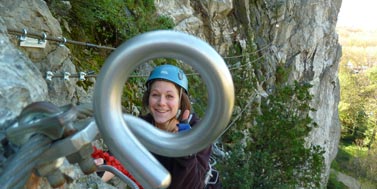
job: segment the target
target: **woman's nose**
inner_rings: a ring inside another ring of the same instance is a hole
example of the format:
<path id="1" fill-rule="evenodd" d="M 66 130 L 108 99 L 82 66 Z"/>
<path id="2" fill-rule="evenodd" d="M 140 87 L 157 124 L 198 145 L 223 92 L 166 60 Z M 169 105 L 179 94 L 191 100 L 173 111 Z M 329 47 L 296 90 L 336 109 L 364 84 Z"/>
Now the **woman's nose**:
<path id="1" fill-rule="evenodd" d="M 166 99 L 162 96 L 158 99 L 158 104 L 160 105 L 164 105 L 166 103 Z"/>

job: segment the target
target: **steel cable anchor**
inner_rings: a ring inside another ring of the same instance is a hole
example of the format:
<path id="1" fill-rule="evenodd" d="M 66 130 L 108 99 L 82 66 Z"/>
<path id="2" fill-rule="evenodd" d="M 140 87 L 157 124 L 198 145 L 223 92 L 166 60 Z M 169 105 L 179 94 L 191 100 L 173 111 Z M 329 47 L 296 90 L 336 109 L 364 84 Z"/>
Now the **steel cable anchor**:
<path id="1" fill-rule="evenodd" d="M 72 125 L 72 123 L 76 118 L 76 109 L 71 105 L 60 108 L 48 102 L 36 102 L 29 105 L 23 109 L 19 117 L 19 121 L 5 131 L 9 141 L 14 144 L 21 146 L 28 142 L 30 138 L 38 134 L 42 135 L 52 140 L 51 141 L 59 139 L 74 132 Z M 37 175 L 47 177 L 48 180 L 51 186 L 55 187 L 64 184 L 64 177 L 58 168 L 61 166 L 64 159 L 60 158 L 61 159 L 56 159 L 37 166 L 36 171 Z"/>

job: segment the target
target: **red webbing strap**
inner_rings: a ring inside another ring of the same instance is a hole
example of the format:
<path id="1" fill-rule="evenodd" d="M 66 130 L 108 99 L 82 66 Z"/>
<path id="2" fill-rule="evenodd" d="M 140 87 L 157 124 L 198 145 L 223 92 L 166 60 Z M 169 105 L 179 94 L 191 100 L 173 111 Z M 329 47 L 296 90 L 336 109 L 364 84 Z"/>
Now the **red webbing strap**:
<path id="1" fill-rule="evenodd" d="M 94 151 L 92 154 L 92 156 L 94 159 L 103 158 L 106 163 L 106 165 L 109 165 L 114 167 L 120 171 L 125 175 L 135 182 L 138 186 L 141 189 L 143 189 L 139 182 L 137 182 L 135 178 L 128 172 L 116 158 L 112 156 L 108 153 L 103 151 L 103 150 L 98 149 L 94 146 L 93 145 Z"/>

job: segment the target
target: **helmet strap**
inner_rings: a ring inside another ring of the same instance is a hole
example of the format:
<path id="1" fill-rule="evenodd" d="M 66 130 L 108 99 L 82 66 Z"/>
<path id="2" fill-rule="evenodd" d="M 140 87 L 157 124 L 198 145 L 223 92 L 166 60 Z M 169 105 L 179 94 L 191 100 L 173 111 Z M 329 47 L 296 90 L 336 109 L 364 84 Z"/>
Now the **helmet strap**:
<path id="1" fill-rule="evenodd" d="M 181 113 L 181 109 L 180 109 L 182 97 L 182 92 L 183 92 L 181 87 L 180 86 L 180 91 L 178 92 L 180 92 L 179 96 L 180 94 L 179 99 L 179 108 L 176 115 L 176 119 L 178 119 Z"/>
<path id="2" fill-rule="evenodd" d="M 178 109 L 176 116 L 176 119 L 178 119 L 181 113 L 181 109 Z"/>

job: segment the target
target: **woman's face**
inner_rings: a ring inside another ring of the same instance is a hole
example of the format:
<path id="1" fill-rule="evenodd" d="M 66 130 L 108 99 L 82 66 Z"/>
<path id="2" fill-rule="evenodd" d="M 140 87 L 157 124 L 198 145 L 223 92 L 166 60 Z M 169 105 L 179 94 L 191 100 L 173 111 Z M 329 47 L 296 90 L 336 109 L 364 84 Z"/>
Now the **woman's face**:
<path id="1" fill-rule="evenodd" d="M 169 124 L 169 121 L 176 116 L 177 113 L 179 108 L 179 92 L 177 88 L 173 83 L 166 81 L 157 80 L 152 83 L 150 91 L 149 100 L 149 105 L 148 107 L 153 117 L 156 124 L 160 125 L 164 125 Z"/>

